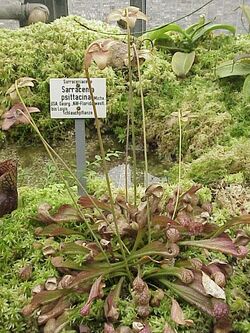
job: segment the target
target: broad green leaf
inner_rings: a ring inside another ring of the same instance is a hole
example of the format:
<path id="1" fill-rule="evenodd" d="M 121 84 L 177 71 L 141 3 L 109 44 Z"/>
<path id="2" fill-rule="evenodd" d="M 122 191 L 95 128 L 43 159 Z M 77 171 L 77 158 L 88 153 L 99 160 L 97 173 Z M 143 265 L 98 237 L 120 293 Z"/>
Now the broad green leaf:
<path id="1" fill-rule="evenodd" d="M 236 62 L 236 63 L 232 60 L 224 62 L 223 63 L 216 67 L 216 75 L 220 78 L 222 78 L 232 76 L 238 76 L 236 75 L 242 76 L 250 74 L 250 63 L 240 62 Z"/>
<path id="2" fill-rule="evenodd" d="M 234 34 L 236 33 L 236 29 L 234 26 L 225 24 L 215 24 L 211 25 L 207 25 L 203 27 L 204 28 L 198 30 L 198 31 L 194 33 L 192 37 L 192 41 L 193 43 L 195 42 L 203 36 L 208 33 L 215 30 L 227 30 Z"/>
<path id="3" fill-rule="evenodd" d="M 151 39 L 153 41 L 163 37 L 166 32 L 168 32 L 172 31 L 180 33 L 186 36 L 185 30 L 182 29 L 178 24 L 174 23 L 161 27 L 157 28 L 153 31 L 146 34 L 145 33 L 145 38 Z"/>
<path id="4" fill-rule="evenodd" d="M 250 53 L 245 53 L 247 54 L 240 54 L 235 56 L 234 58 L 234 62 L 241 61 L 241 60 L 246 61 L 247 61 L 247 58 L 249 62 L 250 60 Z"/>
<path id="5" fill-rule="evenodd" d="M 244 99 L 248 102 L 250 102 L 250 75 L 248 75 L 245 80 L 244 82 L 243 89 L 243 93 Z"/>
<path id="6" fill-rule="evenodd" d="M 201 15 L 198 22 L 189 26 L 186 30 L 185 29 L 186 33 L 190 35 L 191 34 L 195 31 L 200 27 L 204 25 L 205 23 L 205 16 L 203 15 Z"/>
<path id="7" fill-rule="evenodd" d="M 191 68 L 193 64 L 195 57 L 195 51 L 194 51 L 190 53 L 177 52 L 173 55 L 172 60 L 172 68 L 175 74 L 179 77 L 185 77 Z"/>

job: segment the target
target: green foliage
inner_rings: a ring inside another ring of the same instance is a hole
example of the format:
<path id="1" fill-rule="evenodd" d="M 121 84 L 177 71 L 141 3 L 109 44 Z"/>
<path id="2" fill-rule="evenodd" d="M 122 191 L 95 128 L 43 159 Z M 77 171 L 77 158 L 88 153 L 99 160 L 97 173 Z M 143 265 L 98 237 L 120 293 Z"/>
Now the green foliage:
<path id="1" fill-rule="evenodd" d="M 233 61 L 229 61 L 221 63 L 216 69 L 216 73 L 219 78 L 223 78 L 233 76 L 246 76 L 243 86 L 242 93 L 243 91 L 243 96 L 246 102 L 250 102 L 250 63 L 249 58 L 250 60 L 250 54 L 242 54 L 244 55 L 239 55 L 235 57 Z"/>
<path id="2" fill-rule="evenodd" d="M 249 152 L 250 146 L 250 139 L 235 142 L 235 143 L 228 147 L 218 146 L 216 149 L 214 148 L 199 158 L 193 161 L 188 167 L 187 173 L 189 177 L 195 181 L 204 183 L 205 184 L 209 184 L 217 182 L 221 180 L 229 175 L 233 175 L 240 172 L 244 175 L 244 179 L 249 182 L 250 180 L 249 166 L 250 160 L 250 156 Z"/>
<path id="3" fill-rule="evenodd" d="M 206 22 L 205 17 L 201 16 L 198 22 L 192 25 L 185 29 L 175 23 L 164 25 L 157 28 L 152 31 L 147 33 L 142 36 L 149 39 L 150 39 L 154 42 L 157 47 L 165 49 L 172 49 L 173 45 L 171 42 L 169 46 L 169 40 L 166 33 L 173 32 L 180 34 L 181 38 L 179 42 L 175 47 L 177 49 L 189 51 L 189 52 L 195 48 L 200 40 L 205 37 L 211 32 L 215 30 L 226 30 L 234 34 L 236 30 L 232 25 L 222 24 L 212 24 L 212 21 Z"/>

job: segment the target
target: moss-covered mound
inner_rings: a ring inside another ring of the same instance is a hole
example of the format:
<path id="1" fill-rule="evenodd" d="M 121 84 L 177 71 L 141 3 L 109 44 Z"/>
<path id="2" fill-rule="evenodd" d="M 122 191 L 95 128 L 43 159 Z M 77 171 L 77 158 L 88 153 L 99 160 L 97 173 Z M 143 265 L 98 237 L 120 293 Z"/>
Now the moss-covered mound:
<path id="1" fill-rule="evenodd" d="M 223 146 L 230 147 L 233 138 L 234 145 L 240 137 L 246 138 L 245 145 L 249 147 L 250 105 L 244 101 L 241 93 L 243 81 L 241 77 L 220 80 L 216 78 L 214 72 L 215 66 L 222 61 L 233 59 L 235 55 L 249 52 L 250 46 L 250 34 L 235 37 L 227 35 L 211 36 L 204 40 L 197 49 L 195 63 L 187 77 L 183 79 L 177 79 L 171 68 L 171 54 L 153 51 L 151 59 L 147 60 L 142 67 L 142 77 L 147 117 L 148 142 L 150 147 L 157 150 L 158 154 L 167 162 L 167 167 L 177 160 L 179 135 L 177 111 L 181 110 L 183 118 L 183 157 L 186 164 L 198 158 L 197 163 L 205 156 L 213 155 L 213 147 L 221 146 L 221 153 L 227 158 L 227 148 Z M 0 29 L 1 48 L 0 53 L 0 102 L 3 108 L 8 106 L 9 102 L 5 96 L 5 92 L 15 79 L 25 76 L 34 77 L 38 81 L 32 95 L 25 99 L 28 104 L 39 107 L 43 111 L 35 116 L 38 125 L 44 135 L 51 140 L 55 140 L 63 138 L 68 130 L 72 129 L 73 122 L 68 120 L 51 120 L 49 114 L 49 79 L 56 77 L 78 77 L 83 75 L 82 66 L 84 51 L 91 41 L 107 36 L 83 28 L 76 22 L 74 17 L 65 17 L 48 25 L 39 24 L 14 31 Z M 108 116 L 103 125 L 103 131 L 109 134 L 113 134 L 118 141 L 125 141 L 125 133 L 127 110 L 127 70 L 115 70 L 108 68 L 101 72 L 93 65 L 90 70 L 92 76 L 107 77 L 108 111 Z M 6 134 L 9 139 L 23 145 L 28 142 L 38 140 L 30 127 L 20 126 Z M 141 111 L 138 85 L 135 72 L 135 80 L 134 87 L 138 142 L 141 137 Z M 105 32 L 117 32 L 116 29 L 100 22 L 87 21 L 80 19 L 90 27 Z M 94 125 L 90 120 L 89 125 Z M 6 136 L 2 131 L 1 136 Z"/>

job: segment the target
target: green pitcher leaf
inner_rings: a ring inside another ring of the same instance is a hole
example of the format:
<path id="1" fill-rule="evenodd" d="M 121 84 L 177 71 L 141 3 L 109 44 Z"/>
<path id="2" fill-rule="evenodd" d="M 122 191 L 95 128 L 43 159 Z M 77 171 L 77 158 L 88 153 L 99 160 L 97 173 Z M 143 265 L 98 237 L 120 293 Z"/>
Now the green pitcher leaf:
<path id="1" fill-rule="evenodd" d="M 80 254 L 85 255 L 90 253 L 90 249 L 89 249 L 86 247 L 79 245 L 75 243 L 71 243 L 72 242 L 68 243 L 63 243 L 61 247 L 60 252 L 64 254 L 74 254 L 72 255 Z"/>
<path id="2" fill-rule="evenodd" d="M 194 51 L 190 53 L 176 52 L 172 58 L 172 63 L 171 63 L 173 71 L 179 77 L 185 77 L 191 68 L 193 64 L 195 57 L 195 51 Z"/>
<path id="3" fill-rule="evenodd" d="M 51 259 L 51 261 L 52 265 L 57 268 L 66 268 L 79 271 L 84 270 L 85 267 L 78 264 L 73 260 L 65 259 L 64 261 L 63 257 L 55 257 Z"/>
<path id="4" fill-rule="evenodd" d="M 246 214 L 240 216 L 234 217 L 227 222 L 223 225 L 217 228 L 210 236 L 211 237 L 216 237 L 220 235 L 225 231 L 228 229 L 233 228 L 231 227 L 242 225 L 246 225 L 250 224 L 250 214 Z"/>

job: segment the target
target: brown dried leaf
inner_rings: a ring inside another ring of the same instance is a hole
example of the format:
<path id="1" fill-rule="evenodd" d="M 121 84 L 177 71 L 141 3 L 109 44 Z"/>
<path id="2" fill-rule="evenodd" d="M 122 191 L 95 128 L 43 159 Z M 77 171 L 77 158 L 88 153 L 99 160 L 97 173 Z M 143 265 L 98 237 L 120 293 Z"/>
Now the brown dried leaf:
<path id="1" fill-rule="evenodd" d="M 184 314 L 180 306 L 176 300 L 172 299 L 171 313 L 171 317 L 173 321 L 180 325 L 190 326 L 193 325 L 193 320 L 189 320 L 184 318 Z"/>
<path id="2" fill-rule="evenodd" d="M 29 264 L 19 270 L 19 277 L 22 279 L 20 280 L 26 281 L 30 279 L 32 275 L 32 265 Z"/>
<path id="3" fill-rule="evenodd" d="M 52 309 L 48 312 L 39 316 L 38 319 L 38 324 L 41 325 L 45 324 L 47 321 L 53 318 L 56 318 L 64 312 L 64 310 L 70 306 L 70 302 L 69 301 L 64 299 L 65 298 L 61 298 Z"/>

